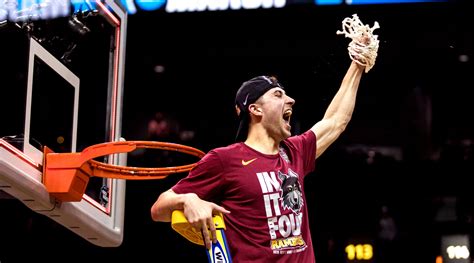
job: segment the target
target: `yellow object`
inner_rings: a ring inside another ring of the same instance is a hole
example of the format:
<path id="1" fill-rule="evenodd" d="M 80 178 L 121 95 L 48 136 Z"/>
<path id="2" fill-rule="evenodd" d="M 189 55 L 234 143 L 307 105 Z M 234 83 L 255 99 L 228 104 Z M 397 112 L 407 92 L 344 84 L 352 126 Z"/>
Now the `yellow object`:
<path id="1" fill-rule="evenodd" d="M 224 219 L 223 221 L 223 216 L 220 212 L 219 214 L 213 216 L 213 220 L 215 225 L 217 242 L 212 244 L 211 248 L 207 249 L 207 254 L 209 263 L 232 263 L 232 260 L 228 246 L 226 237 L 224 232 L 225 228 Z M 187 239 L 193 243 L 203 246 L 205 245 L 203 240 L 202 233 L 193 228 L 191 224 L 187 220 L 182 210 L 174 210 L 172 214 L 172 218 L 171 223 L 173 229 Z M 211 236 L 211 233 L 208 234 Z"/>
<path id="2" fill-rule="evenodd" d="M 171 221 L 173 229 L 187 239 L 193 243 L 204 246 L 204 242 L 202 237 L 202 233 L 193 228 L 191 224 L 189 224 L 182 210 L 174 210 L 172 214 L 172 219 Z M 221 229 L 225 229 L 225 226 L 222 214 L 218 214 L 213 217 L 214 222 L 216 230 Z"/>

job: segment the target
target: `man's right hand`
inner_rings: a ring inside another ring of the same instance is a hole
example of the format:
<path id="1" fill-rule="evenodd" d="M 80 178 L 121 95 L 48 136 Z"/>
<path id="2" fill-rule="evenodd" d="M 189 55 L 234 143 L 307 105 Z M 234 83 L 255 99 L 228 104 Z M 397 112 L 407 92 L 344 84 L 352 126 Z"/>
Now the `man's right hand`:
<path id="1" fill-rule="evenodd" d="M 225 214 L 229 214 L 231 212 L 224 208 L 214 203 L 210 202 L 200 199 L 197 195 L 193 193 L 184 194 L 183 199 L 183 211 L 185 216 L 187 220 L 193 227 L 197 231 L 202 233 L 203 237 L 204 243 L 207 249 L 210 249 L 212 244 L 211 241 L 215 243 L 217 242 L 216 230 L 215 226 L 213 222 L 213 215 L 221 213 Z"/>

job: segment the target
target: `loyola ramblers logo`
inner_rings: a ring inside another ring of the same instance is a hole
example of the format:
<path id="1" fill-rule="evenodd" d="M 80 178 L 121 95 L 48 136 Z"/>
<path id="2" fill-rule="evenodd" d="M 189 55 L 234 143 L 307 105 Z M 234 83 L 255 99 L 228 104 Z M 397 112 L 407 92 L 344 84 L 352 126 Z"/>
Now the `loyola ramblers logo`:
<path id="1" fill-rule="evenodd" d="M 303 205 L 302 191 L 299 183 L 297 174 L 290 169 L 289 168 L 288 174 L 284 174 L 279 171 L 278 176 L 282 183 L 280 189 L 282 193 L 281 197 L 282 207 L 285 209 L 291 209 L 294 213 L 299 214 Z"/>
<path id="2" fill-rule="evenodd" d="M 256 173 L 262 192 L 262 196 L 264 204 L 270 238 L 270 247 L 274 254 L 287 254 L 298 253 L 305 250 L 307 246 L 302 234 L 301 229 L 303 218 L 303 197 L 300 184 L 298 180 L 298 175 L 289 168 L 287 174 L 274 171 Z"/>

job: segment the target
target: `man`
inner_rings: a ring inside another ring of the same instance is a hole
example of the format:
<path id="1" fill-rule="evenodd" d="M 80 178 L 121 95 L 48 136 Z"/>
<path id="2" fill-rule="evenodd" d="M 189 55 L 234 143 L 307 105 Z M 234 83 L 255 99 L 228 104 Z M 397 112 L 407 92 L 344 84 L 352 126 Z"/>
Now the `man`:
<path id="1" fill-rule="evenodd" d="M 362 62 L 364 54 L 357 50 L 351 56 L 352 62 L 338 91 L 328 107 L 322 120 L 318 121 L 311 129 L 300 135 L 291 136 L 290 120 L 295 100 L 288 96 L 275 77 L 259 76 L 243 83 L 237 92 L 235 100 L 240 122 L 237 138 L 245 141 L 210 150 L 189 174 L 169 190 L 161 194 L 151 209 L 151 216 L 154 221 L 170 222 L 173 209 L 182 210 L 189 223 L 197 230 L 202 232 L 206 247 L 210 249 L 211 241 L 216 242 L 216 231 L 212 219 L 212 214 L 224 213 L 226 228 L 225 232 L 233 262 L 316 262 L 310 232 L 307 208 L 304 191 L 304 177 L 314 170 L 315 161 L 343 132 L 350 120 L 355 106 L 356 96 L 362 74 L 367 67 Z M 371 42 L 366 36 L 358 42 L 365 43 Z"/>

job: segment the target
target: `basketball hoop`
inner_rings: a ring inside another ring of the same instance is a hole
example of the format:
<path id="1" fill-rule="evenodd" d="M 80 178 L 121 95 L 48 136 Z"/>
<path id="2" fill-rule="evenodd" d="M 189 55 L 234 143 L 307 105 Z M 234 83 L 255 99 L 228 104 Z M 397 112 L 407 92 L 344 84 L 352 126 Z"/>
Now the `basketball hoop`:
<path id="1" fill-rule="evenodd" d="M 135 180 L 139 180 L 162 179 L 166 177 L 170 174 L 185 172 L 190 171 L 195 165 L 195 163 L 191 164 L 169 167 L 148 168 L 140 167 L 132 167 L 108 164 L 91 159 L 87 161 L 93 171 L 94 176 L 118 179 Z M 124 143 L 132 143 L 138 148 L 147 148 L 179 152 L 195 156 L 201 159 L 205 153 L 192 147 L 179 144 L 153 141 L 133 141 L 131 142 L 124 142 L 104 143 L 103 145 L 107 147 L 121 146 Z M 101 145 L 96 145 L 95 147 L 101 147 Z"/>
<path id="2" fill-rule="evenodd" d="M 153 180 L 166 178 L 168 175 L 190 171 L 197 163 L 167 167 L 146 168 L 144 167 L 131 167 L 104 163 L 94 160 L 95 158 L 113 154 L 131 152 L 140 148 L 147 148 L 178 152 L 189 155 L 195 156 L 200 159 L 206 154 L 200 150 L 189 146 L 174 143 L 151 141 L 121 141 L 117 142 L 108 142 L 90 146 L 78 153 L 54 153 L 48 147 L 44 147 L 43 182 L 50 194 L 62 201 L 81 201 L 90 177 L 101 177 L 117 179 L 134 180 Z"/>

